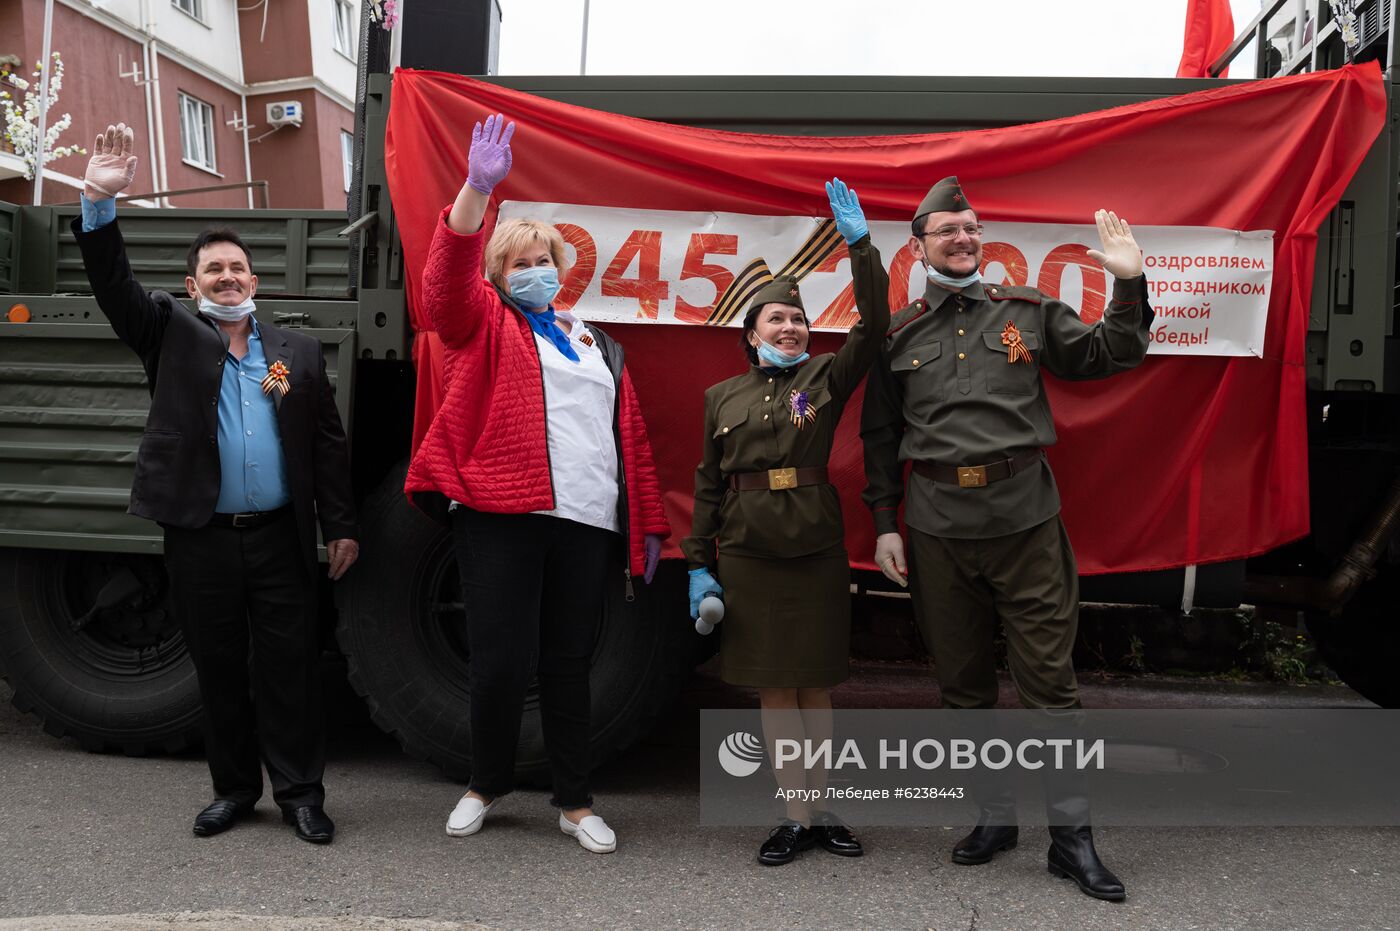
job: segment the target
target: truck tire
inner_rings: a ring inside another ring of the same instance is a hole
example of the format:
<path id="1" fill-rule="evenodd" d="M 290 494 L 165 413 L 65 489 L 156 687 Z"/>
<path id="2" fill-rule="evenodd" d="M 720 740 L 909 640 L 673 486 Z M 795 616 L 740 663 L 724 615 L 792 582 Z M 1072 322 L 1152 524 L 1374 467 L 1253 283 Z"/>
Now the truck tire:
<path id="1" fill-rule="evenodd" d="M 1400 664 L 1400 619 L 1397 615 L 1397 598 L 1400 594 L 1400 568 L 1383 562 L 1377 569 L 1377 577 L 1362 586 L 1336 618 L 1321 612 L 1305 613 L 1307 626 L 1321 657 L 1343 682 L 1367 699 L 1385 708 L 1400 708 L 1400 676 L 1396 673 Z"/>
<path id="2" fill-rule="evenodd" d="M 471 770 L 468 679 L 471 663 L 451 533 L 408 503 L 402 489 L 407 463 L 401 463 L 363 504 L 361 554 L 354 570 L 337 586 L 338 638 L 352 688 L 366 701 L 373 721 L 415 757 L 437 764 L 451 779 L 468 780 Z M 641 739 L 674 698 L 693 663 L 698 638 L 685 617 L 684 568 L 679 562 L 662 563 L 652 586 L 636 585 L 636 601 L 625 601 L 623 572 L 619 563 L 598 624 L 591 671 L 594 765 L 600 765 Z M 537 688 L 533 682 L 527 697 L 517 755 L 517 780 L 526 785 L 548 786 L 549 774 L 540 721 Z"/>
<path id="3" fill-rule="evenodd" d="M 119 751 L 131 755 L 180 751 L 200 741 L 201 706 L 193 663 L 168 605 L 165 569 L 159 557 L 116 553 L 0 549 L 0 672 L 11 686 L 13 705 L 40 718 L 46 732 L 56 737 L 71 736 L 86 750 L 101 752 Z"/>

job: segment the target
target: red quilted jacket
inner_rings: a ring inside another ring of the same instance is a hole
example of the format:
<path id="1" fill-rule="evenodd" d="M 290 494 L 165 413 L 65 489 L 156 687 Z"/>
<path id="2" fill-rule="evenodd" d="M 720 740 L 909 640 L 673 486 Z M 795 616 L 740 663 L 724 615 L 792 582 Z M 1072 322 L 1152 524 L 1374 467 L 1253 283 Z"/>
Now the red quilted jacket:
<path id="1" fill-rule="evenodd" d="M 482 275 L 483 233 L 460 235 L 446 225 L 447 207 L 440 216 L 424 270 L 421 306 L 445 345 L 444 399 L 410 464 L 405 485 L 406 493 L 437 492 L 482 512 L 524 513 L 555 508 L 547 446 L 542 377 L 533 331 L 520 312 L 508 305 Z M 639 576 L 644 568 L 644 535 L 670 536 L 671 528 L 664 515 L 658 477 L 642 414 L 628 372 L 621 365 L 621 347 L 590 325 L 617 377 L 617 417 L 613 426 L 622 452 L 619 498 L 627 503 L 623 530 L 627 536 L 630 571 Z"/>

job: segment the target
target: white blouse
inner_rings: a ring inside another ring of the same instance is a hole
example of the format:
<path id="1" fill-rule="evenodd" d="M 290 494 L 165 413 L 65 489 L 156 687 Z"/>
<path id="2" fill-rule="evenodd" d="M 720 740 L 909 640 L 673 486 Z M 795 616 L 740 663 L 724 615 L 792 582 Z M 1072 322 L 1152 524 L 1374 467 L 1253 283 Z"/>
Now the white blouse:
<path id="1" fill-rule="evenodd" d="M 546 406 L 548 450 L 556 508 L 534 512 L 555 516 L 615 532 L 621 530 L 618 518 L 618 460 L 613 427 L 616 390 L 611 372 L 602 354 L 581 320 L 569 313 L 556 310 L 556 320 L 562 328 L 568 323 L 570 344 L 579 357 L 579 363 L 566 358 L 553 341 L 534 333 L 541 365 Z"/>

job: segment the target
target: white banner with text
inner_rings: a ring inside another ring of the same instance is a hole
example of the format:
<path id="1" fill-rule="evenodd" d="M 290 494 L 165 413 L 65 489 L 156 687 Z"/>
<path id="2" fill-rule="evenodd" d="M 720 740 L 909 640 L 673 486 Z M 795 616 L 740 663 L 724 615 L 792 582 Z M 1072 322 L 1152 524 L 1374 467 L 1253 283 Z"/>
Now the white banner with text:
<path id="1" fill-rule="evenodd" d="M 502 203 L 499 218 L 533 218 L 553 224 L 565 238 L 570 266 L 555 306 L 569 309 L 582 303 L 581 316 L 595 322 L 738 325 L 755 292 L 774 276 L 786 273 L 800 278 L 804 305 L 814 329 L 841 331 L 850 327 L 857 317 L 845 244 L 829 218 L 672 211 L 509 201 Z M 1206 227 L 1134 226 L 1134 235 L 1143 251 L 1150 303 L 1155 313 L 1149 351 L 1155 354 L 1211 356 L 1262 356 L 1273 265 L 1273 230 L 1239 231 Z M 1095 224 L 1076 225 L 985 222 L 982 274 L 988 282 L 1030 286 L 1075 308 L 1087 324 L 1100 318 L 1111 295 L 1109 276 L 1087 253 L 1099 245 Z M 890 272 L 890 308 L 896 311 L 924 293 L 924 272 L 907 247 L 911 228 L 903 222 L 871 222 L 871 236 Z"/>

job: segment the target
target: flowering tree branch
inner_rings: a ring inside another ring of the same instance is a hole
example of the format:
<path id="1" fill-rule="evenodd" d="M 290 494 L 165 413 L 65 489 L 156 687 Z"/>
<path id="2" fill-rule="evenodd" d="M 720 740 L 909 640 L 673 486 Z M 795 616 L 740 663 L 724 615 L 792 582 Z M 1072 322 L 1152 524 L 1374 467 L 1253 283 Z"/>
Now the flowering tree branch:
<path id="1" fill-rule="evenodd" d="M 41 100 L 39 85 L 42 72 L 37 68 L 32 75 L 35 80 L 31 82 L 9 73 L 0 74 L 0 80 L 23 93 L 23 105 L 19 104 L 9 90 L 0 90 L 0 113 L 4 121 L 3 136 L 24 163 L 26 180 L 33 180 L 41 163 L 39 153 L 43 152 L 42 165 L 73 154 L 86 154 L 86 150 L 78 145 L 56 146 L 58 139 L 71 125 L 71 114 L 65 113 L 46 129 L 41 148 L 37 126 Z M 48 108 L 52 110 L 62 86 L 64 70 L 60 54 L 56 51 L 52 53 L 53 66 L 48 89 Z"/>

